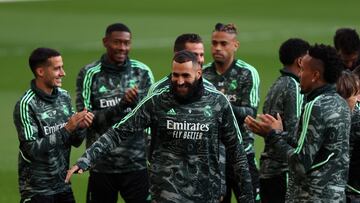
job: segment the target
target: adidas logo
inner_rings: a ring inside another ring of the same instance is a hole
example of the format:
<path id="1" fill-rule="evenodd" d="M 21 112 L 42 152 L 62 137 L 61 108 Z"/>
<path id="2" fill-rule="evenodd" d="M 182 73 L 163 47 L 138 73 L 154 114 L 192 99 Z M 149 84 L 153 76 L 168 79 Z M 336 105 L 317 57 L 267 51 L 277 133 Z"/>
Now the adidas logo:
<path id="1" fill-rule="evenodd" d="M 99 92 L 101 92 L 102 93 L 107 92 L 107 88 L 105 86 L 101 86 L 99 90 Z"/>
<path id="2" fill-rule="evenodd" d="M 171 109 L 165 114 L 170 115 L 176 115 L 176 113 L 174 109 Z"/>

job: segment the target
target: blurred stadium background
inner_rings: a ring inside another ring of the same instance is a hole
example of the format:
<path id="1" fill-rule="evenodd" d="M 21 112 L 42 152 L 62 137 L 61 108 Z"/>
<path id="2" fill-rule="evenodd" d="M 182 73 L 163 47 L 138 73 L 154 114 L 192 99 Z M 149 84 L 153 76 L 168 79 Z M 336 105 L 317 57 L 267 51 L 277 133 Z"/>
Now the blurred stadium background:
<path id="1" fill-rule="evenodd" d="M 332 44 L 332 38 L 336 29 L 340 27 L 353 27 L 360 31 L 360 1 L 356 0 L 338 1 L 333 0 L 301 1 L 275 0 L 271 1 L 261 0 L 242 0 L 200 1 L 184 0 L 180 1 L 162 0 L 152 0 L 124 1 L 119 0 L 97 1 L 74 0 L 60 1 L 16 1 L 0 0 L 0 65 L 1 69 L 0 90 L 0 106 L 1 110 L 0 125 L 1 140 L 0 145 L 0 202 L 20 202 L 17 183 L 17 171 L 18 143 L 16 131 L 12 119 L 12 114 L 15 102 L 29 86 L 29 81 L 33 76 L 27 64 L 28 56 L 33 49 L 40 46 L 45 46 L 57 49 L 62 53 L 65 65 L 66 76 L 63 82 L 63 87 L 71 92 L 74 102 L 75 98 L 75 81 L 77 73 L 82 66 L 98 59 L 104 51 L 101 41 L 107 24 L 118 22 L 122 22 L 128 25 L 133 33 L 132 49 L 130 57 L 140 60 L 150 66 L 157 80 L 169 73 L 170 69 L 173 41 L 180 34 L 188 32 L 199 33 L 205 41 L 207 62 L 211 62 L 210 45 L 210 38 L 214 25 L 218 22 L 235 23 L 239 31 L 240 48 L 236 55 L 256 67 L 260 75 L 261 83 L 261 105 L 258 112 L 262 111 L 262 104 L 267 91 L 270 85 L 278 75 L 281 67 L 278 57 L 278 46 L 286 39 L 292 37 L 300 37 L 312 43 Z M 85 202 L 87 175 L 75 176 L 72 181 L 77 202 Z M 77 149 L 73 149 L 71 165 L 84 150 L 84 145 Z M 256 138 L 257 158 L 262 150 L 262 139 Z"/>

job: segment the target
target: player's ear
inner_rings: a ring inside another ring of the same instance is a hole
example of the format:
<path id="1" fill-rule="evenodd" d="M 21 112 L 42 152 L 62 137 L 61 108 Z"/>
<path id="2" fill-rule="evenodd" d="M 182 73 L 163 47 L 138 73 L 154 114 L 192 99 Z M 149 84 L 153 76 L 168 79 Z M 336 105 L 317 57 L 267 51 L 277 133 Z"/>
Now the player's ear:
<path id="1" fill-rule="evenodd" d="M 103 45 L 105 48 L 107 47 L 108 39 L 106 36 L 102 39 Z"/>
<path id="2" fill-rule="evenodd" d="M 43 77 L 45 73 L 45 67 L 41 66 L 39 68 L 38 66 L 35 70 L 35 75 L 38 77 Z"/>
<path id="3" fill-rule="evenodd" d="M 237 39 L 234 44 L 235 48 L 235 51 L 238 51 L 236 50 L 240 47 L 240 43 Z"/>

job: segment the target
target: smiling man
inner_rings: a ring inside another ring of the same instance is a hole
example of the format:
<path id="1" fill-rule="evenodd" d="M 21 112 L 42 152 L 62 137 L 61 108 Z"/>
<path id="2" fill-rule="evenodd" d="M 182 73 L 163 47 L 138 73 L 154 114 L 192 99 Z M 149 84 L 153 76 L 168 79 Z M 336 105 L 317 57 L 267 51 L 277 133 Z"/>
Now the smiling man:
<path id="1" fill-rule="evenodd" d="M 59 52 L 55 50 L 47 48 L 38 48 L 33 51 L 29 59 L 29 65 L 35 77 L 31 82 L 31 87 L 20 99 L 16 104 L 14 112 L 14 121 L 18 134 L 20 144 L 19 149 L 19 186 L 21 197 L 21 202 L 40 203 L 56 203 L 58 202 L 71 203 L 75 202 L 71 188 L 69 184 L 64 183 L 63 179 L 69 166 L 69 162 L 71 146 L 79 147 L 85 136 L 85 131 L 81 130 L 91 125 L 94 115 L 86 110 L 75 114 L 72 110 L 70 95 L 64 90 L 60 88 L 62 85 L 62 79 L 65 75 L 62 58 Z"/>
<path id="2" fill-rule="evenodd" d="M 81 110 L 85 108 L 93 112 L 95 116 L 93 128 L 88 129 L 86 146 L 88 147 L 100 137 L 106 130 L 126 116 L 147 93 L 148 89 L 154 81 L 151 70 L 142 62 L 129 58 L 129 53 L 131 49 L 131 31 L 127 26 L 121 23 L 116 23 L 108 26 L 103 39 L 103 44 L 106 49 L 106 53 L 97 61 L 84 67 L 80 72 L 77 79 L 77 96 L 76 101 L 77 109 Z M 89 178 L 87 196 L 87 201 L 92 203 L 99 202 L 116 203 L 119 191 L 126 202 L 148 202 L 148 178 L 146 166 L 145 143 L 143 136 L 143 132 L 137 132 L 136 136 L 132 136 L 129 140 L 123 142 L 104 159 L 100 161 L 91 169 Z"/>
<path id="3" fill-rule="evenodd" d="M 286 202 L 346 202 L 345 197 L 345 188 L 348 176 L 349 162 L 349 138 L 351 122 L 350 113 L 350 109 L 347 103 L 336 91 L 335 84 L 340 76 L 343 69 L 342 63 L 334 48 L 322 44 L 318 45 L 316 44 L 309 48 L 308 54 L 306 54 L 301 62 L 300 82 L 301 92 L 306 94 L 305 104 L 295 130 L 290 135 L 283 129 L 282 120 L 279 114 L 275 118 L 268 114 L 264 114 L 257 116 L 261 119 L 257 120 L 249 116 L 244 120 L 252 131 L 264 137 L 266 144 L 274 149 L 274 154 L 288 160 L 289 172 L 289 180 L 287 189 Z"/>
<path id="4" fill-rule="evenodd" d="M 172 64 L 171 84 L 155 91 L 140 102 L 138 106 L 122 120 L 116 124 L 95 142 L 83 155 L 69 171 L 66 181 L 68 181 L 74 172 L 82 172 L 95 164 L 120 144 L 150 126 L 152 135 L 151 142 L 152 150 L 151 155 L 151 164 L 149 168 L 150 180 L 150 190 L 153 202 L 161 203 L 165 202 L 212 203 L 219 202 L 221 194 L 219 185 L 221 181 L 218 159 L 219 153 L 219 142 L 223 142 L 231 158 L 229 163 L 234 166 L 235 181 L 240 189 L 239 201 L 244 203 L 253 202 L 251 180 L 248 169 L 246 155 L 242 145 L 241 135 L 229 103 L 221 92 L 203 85 L 201 69 L 194 54 L 188 51 L 180 51 L 175 54 Z"/>

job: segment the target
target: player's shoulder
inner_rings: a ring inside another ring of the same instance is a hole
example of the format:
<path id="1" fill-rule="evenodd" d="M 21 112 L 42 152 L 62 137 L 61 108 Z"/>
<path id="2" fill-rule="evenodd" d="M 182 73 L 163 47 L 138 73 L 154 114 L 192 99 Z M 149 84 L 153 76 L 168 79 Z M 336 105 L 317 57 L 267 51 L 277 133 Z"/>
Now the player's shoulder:
<path id="1" fill-rule="evenodd" d="M 91 75 L 100 71 L 101 69 L 101 61 L 99 60 L 86 65 L 80 69 L 79 74 L 88 75 L 90 74 Z"/>
<path id="2" fill-rule="evenodd" d="M 236 59 L 235 62 L 235 67 L 242 70 L 247 70 L 251 72 L 253 74 L 259 75 L 258 74 L 258 73 L 255 67 L 252 65 L 240 59 Z"/>
<path id="3" fill-rule="evenodd" d="M 170 86 L 171 80 L 170 82 L 170 77 L 168 76 L 166 76 L 164 77 L 158 81 L 152 84 L 149 89 L 148 91 L 148 95 L 149 94 L 160 89 L 165 87 Z"/>
<path id="4" fill-rule="evenodd" d="M 16 106 L 20 106 L 21 108 L 25 108 L 24 107 L 29 105 L 36 99 L 36 95 L 34 91 L 30 88 L 31 89 L 26 90 L 24 94 L 17 100 L 16 105 Z"/>
<path id="5" fill-rule="evenodd" d="M 202 70 L 205 71 L 209 71 L 211 68 L 213 64 L 211 61 L 210 63 L 208 63 L 204 65 L 203 64 Z"/>
<path id="6" fill-rule="evenodd" d="M 130 59 L 130 63 L 132 68 L 137 68 L 148 71 L 152 71 L 151 70 L 149 67 L 149 66 L 142 62 L 138 60 L 134 59 Z"/>

